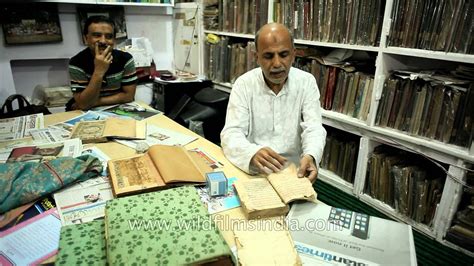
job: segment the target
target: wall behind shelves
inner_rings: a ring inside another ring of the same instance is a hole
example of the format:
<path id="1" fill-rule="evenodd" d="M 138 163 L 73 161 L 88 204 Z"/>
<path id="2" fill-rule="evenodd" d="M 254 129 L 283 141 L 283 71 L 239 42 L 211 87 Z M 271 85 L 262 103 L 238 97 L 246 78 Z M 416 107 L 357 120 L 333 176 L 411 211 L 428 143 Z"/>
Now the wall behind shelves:
<path id="1" fill-rule="evenodd" d="M 0 31 L 0 104 L 12 93 L 22 93 L 30 97 L 35 86 L 39 85 L 48 86 L 66 85 L 61 83 L 68 82 L 67 60 L 85 47 L 82 42 L 76 11 L 76 4 L 58 4 L 58 8 L 63 40 L 62 42 L 57 43 L 11 46 L 7 46 L 4 41 L 3 31 Z M 157 69 L 170 69 L 172 65 L 173 53 L 172 13 L 169 8 L 157 7 L 124 6 L 128 37 L 146 37 L 150 39 L 154 52 L 154 57 Z"/>

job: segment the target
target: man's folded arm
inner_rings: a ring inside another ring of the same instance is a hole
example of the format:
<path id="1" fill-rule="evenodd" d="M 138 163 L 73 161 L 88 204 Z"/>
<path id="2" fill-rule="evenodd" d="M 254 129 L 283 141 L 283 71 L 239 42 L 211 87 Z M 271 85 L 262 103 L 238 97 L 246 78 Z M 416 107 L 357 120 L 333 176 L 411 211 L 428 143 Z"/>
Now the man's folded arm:
<path id="1" fill-rule="evenodd" d="M 100 97 L 97 101 L 96 105 L 94 106 L 101 106 L 117 104 L 126 103 L 134 101 L 135 94 L 136 88 L 136 84 L 131 84 L 133 85 L 124 86 L 122 87 L 123 91 L 109 96 Z"/>

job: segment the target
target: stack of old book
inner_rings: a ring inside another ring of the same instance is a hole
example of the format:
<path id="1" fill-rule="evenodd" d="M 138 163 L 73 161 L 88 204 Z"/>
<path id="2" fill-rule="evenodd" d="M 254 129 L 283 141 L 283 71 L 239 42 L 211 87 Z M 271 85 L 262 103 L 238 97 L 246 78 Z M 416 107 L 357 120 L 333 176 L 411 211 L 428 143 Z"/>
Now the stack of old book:
<path id="1" fill-rule="evenodd" d="M 321 168 L 331 171 L 346 181 L 351 183 L 353 182 L 356 168 L 357 158 L 359 147 L 359 136 L 353 135 L 330 127 L 326 127 L 328 133 L 321 163 Z"/>
<path id="2" fill-rule="evenodd" d="M 445 179 L 442 175 L 443 172 L 437 171 L 438 166 L 422 157 L 383 145 L 375 148 L 369 159 L 369 167 L 367 175 L 366 191 L 370 196 L 383 202 L 391 206 L 404 215 L 420 223 L 430 224 L 434 216 L 438 204 L 441 198 Z"/>
<path id="3" fill-rule="evenodd" d="M 473 137 L 474 93 L 474 82 L 467 77 L 440 72 L 423 72 L 395 71 L 385 82 L 377 113 L 375 124 L 379 126 L 392 128 L 406 132 L 411 135 L 415 135 L 453 144 L 464 147 L 470 147 Z M 472 76 L 473 72 L 471 68 L 467 73 Z M 458 68 L 457 72 L 462 71 Z"/>
<path id="4" fill-rule="evenodd" d="M 231 264 L 232 260 L 231 252 L 214 223 L 210 218 L 197 193 L 193 187 L 181 187 L 158 192 L 154 192 L 116 199 L 107 202 L 105 221 L 96 221 L 84 224 L 62 227 L 57 265 L 74 265 L 80 262 L 90 264 L 108 265 L 130 264 L 135 263 L 145 265 L 162 265 L 167 264 L 174 265 L 216 263 Z"/>
<path id="5" fill-rule="evenodd" d="M 310 73 L 315 76 L 320 93 L 320 102 L 323 109 L 340 113 L 362 120 L 366 121 L 370 110 L 370 101 L 374 85 L 374 80 L 373 69 L 370 65 L 371 60 L 359 60 L 355 61 L 353 58 L 353 51 L 342 49 L 335 50 L 326 55 L 322 56 L 322 52 L 317 52 L 313 54 L 299 53 L 303 49 L 298 47 L 294 66 Z M 367 53 L 363 57 L 370 58 Z"/>

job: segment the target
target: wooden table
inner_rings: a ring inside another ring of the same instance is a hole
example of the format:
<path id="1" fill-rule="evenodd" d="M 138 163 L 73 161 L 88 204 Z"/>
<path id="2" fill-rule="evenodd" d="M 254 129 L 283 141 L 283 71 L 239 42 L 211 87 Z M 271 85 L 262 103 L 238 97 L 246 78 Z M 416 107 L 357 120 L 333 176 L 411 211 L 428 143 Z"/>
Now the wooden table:
<path id="1" fill-rule="evenodd" d="M 236 167 L 227 160 L 223 153 L 222 149 L 218 146 L 195 133 L 184 127 L 162 114 L 160 114 L 147 118 L 145 121 L 154 125 L 181 133 L 197 137 L 198 139 L 184 146 L 189 150 L 195 148 L 199 148 L 211 155 L 215 159 L 224 165 L 223 169 L 221 169 L 227 177 L 237 177 L 238 179 L 249 178 L 247 174 Z M 132 156 L 136 153 L 134 149 L 128 147 L 115 142 L 108 142 L 106 143 L 98 143 L 92 145 L 97 147 L 110 157 L 112 159 Z M 65 121 L 66 121 L 83 113 L 79 111 L 74 111 L 70 112 L 58 113 L 45 116 L 45 127 L 54 124 Z M 234 237 L 231 228 L 223 223 L 217 223 L 218 226 L 224 238 L 231 247 L 235 246 Z M 244 215 L 240 207 L 233 209 L 218 213 L 221 218 L 224 216 L 228 219 L 244 219 Z"/>

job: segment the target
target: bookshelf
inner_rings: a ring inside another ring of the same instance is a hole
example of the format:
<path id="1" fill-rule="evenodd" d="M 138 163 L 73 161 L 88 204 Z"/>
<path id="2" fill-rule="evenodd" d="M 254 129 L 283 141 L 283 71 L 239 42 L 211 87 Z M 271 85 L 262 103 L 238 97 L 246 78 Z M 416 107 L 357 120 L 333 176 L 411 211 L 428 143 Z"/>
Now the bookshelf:
<path id="1" fill-rule="evenodd" d="M 36 0 L 36 2 L 48 2 L 59 3 L 82 4 L 97 4 L 112 5 L 135 6 L 149 6 L 160 7 L 158 6 L 165 7 L 174 7 L 174 0 L 139 0 L 135 1 L 129 0 L 80 0 L 82 1 L 74 0 Z"/>
<path id="2" fill-rule="evenodd" d="M 170 7 L 174 6 L 174 0 L 141 0 L 135 1 L 127 0 L 129 1 L 117 0 L 97 0 L 97 4 L 115 5 L 119 5 L 140 6 L 155 6 L 153 7 L 159 6 L 166 7 Z"/>
<path id="3" fill-rule="evenodd" d="M 351 1 L 365 3 L 380 12 L 380 19 L 373 15 L 372 20 L 377 27 L 366 32 L 376 32 L 375 36 L 365 40 L 348 39 L 331 35 L 326 28 L 322 37 L 310 29 L 296 26 L 294 32 L 296 46 L 312 47 L 325 52 L 338 48 L 354 51 L 365 52 L 370 55 L 373 69 L 369 74 L 374 81 L 369 101 L 370 110 L 366 119 L 360 119 L 330 109 L 322 111 L 324 125 L 355 135 L 360 137 L 357 158 L 357 165 L 353 182 L 348 182 L 328 169 L 321 169 L 319 177 L 322 181 L 358 198 L 365 203 L 394 219 L 412 225 L 414 229 L 445 245 L 472 256 L 474 253 L 445 239 L 448 229 L 451 227 L 463 194 L 463 184 L 466 180 L 467 168 L 474 164 L 474 145 L 472 140 L 465 145 L 459 145 L 409 133 L 404 131 L 377 124 L 377 113 L 382 111 L 381 104 L 386 81 L 394 70 L 406 70 L 417 71 L 438 68 L 454 70 L 461 64 L 474 69 L 474 55 L 458 52 L 463 49 L 467 51 L 466 45 L 458 44 L 450 47 L 447 43 L 442 50 L 422 49 L 418 46 L 406 47 L 410 40 L 414 40 L 415 36 L 390 31 L 398 25 L 394 10 L 404 3 L 398 0 L 377 1 L 373 0 Z M 412 218 L 400 213 L 396 208 L 381 201 L 366 192 L 367 173 L 371 157 L 377 147 L 384 145 L 415 155 L 417 154 L 446 167 L 446 172 L 439 170 L 443 174 L 442 193 L 431 221 L 427 223 L 417 222 Z M 259 28 L 258 23 L 251 17 L 254 13 L 245 18 L 232 16 L 246 9 L 244 1 L 234 0 L 219 0 L 217 7 L 209 6 L 209 1 L 201 0 L 204 40 L 207 34 L 212 34 L 226 39 L 230 48 L 234 44 L 245 49 L 253 42 L 255 28 Z M 267 22 L 283 20 L 281 16 L 274 19 L 275 10 L 279 10 L 288 2 L 294 8 L 311 6 L 316 1 L 254 0 L 249 3 L 267 6 L 267 10 L 257 9 L 257 14 Z M 441 40 L 443 36 L 454 40 L 459 32 L 458 28 L 464 29 L 460 20 L 449 24 L 440 23 L 441 32 L 431 34 L 433 40 Z M 416 10 L 422 10 L 420 6 L 412 6 L 405 22 L 415 27 L 432 14 L 422 14 L 418 21 L 412 19 L 417 17 Z M 298 19 L 298 10 L 292 10 L 294 17 L 282 22 L 288 25 L 319 25 L 315 23 L 305 23 L 305 17 Z M 209 62 L 210 49 L 209 45 L 202 50 L 202 63 L 206 73 L 213 66 Z M 232 79 L 215 81 L 215 87 L 226 92 L 231 92 Z M 404 45 L 393 45 L 395 33 L 407 40 Z M 251 27 L 241 26 L 242 20 L 255 24 Z M 346 36 L 353 34 L 353 29 L 346 29 Z M 227 13 L 219 8 L 219 4 L 228 8 Z M 343 7 L 343 1 L 330 1 Z M 334 25 L 344 25 L 336 19 Z M 363 27 L 368 27 L 363 22 L 359 22 Z M 338 15 L 332 17 L 341 18 L 345 17 Z M 435 41 L 430 47 L 437 46 Z M 226 66 L 233 65 L 231 60 Z M 441 12 L 434 17 L 441 17 Z M 451 32 L 445 29 L 453 29 L 451 37 Z M 226 18 L 230 20 L 224 25 Z"/>

